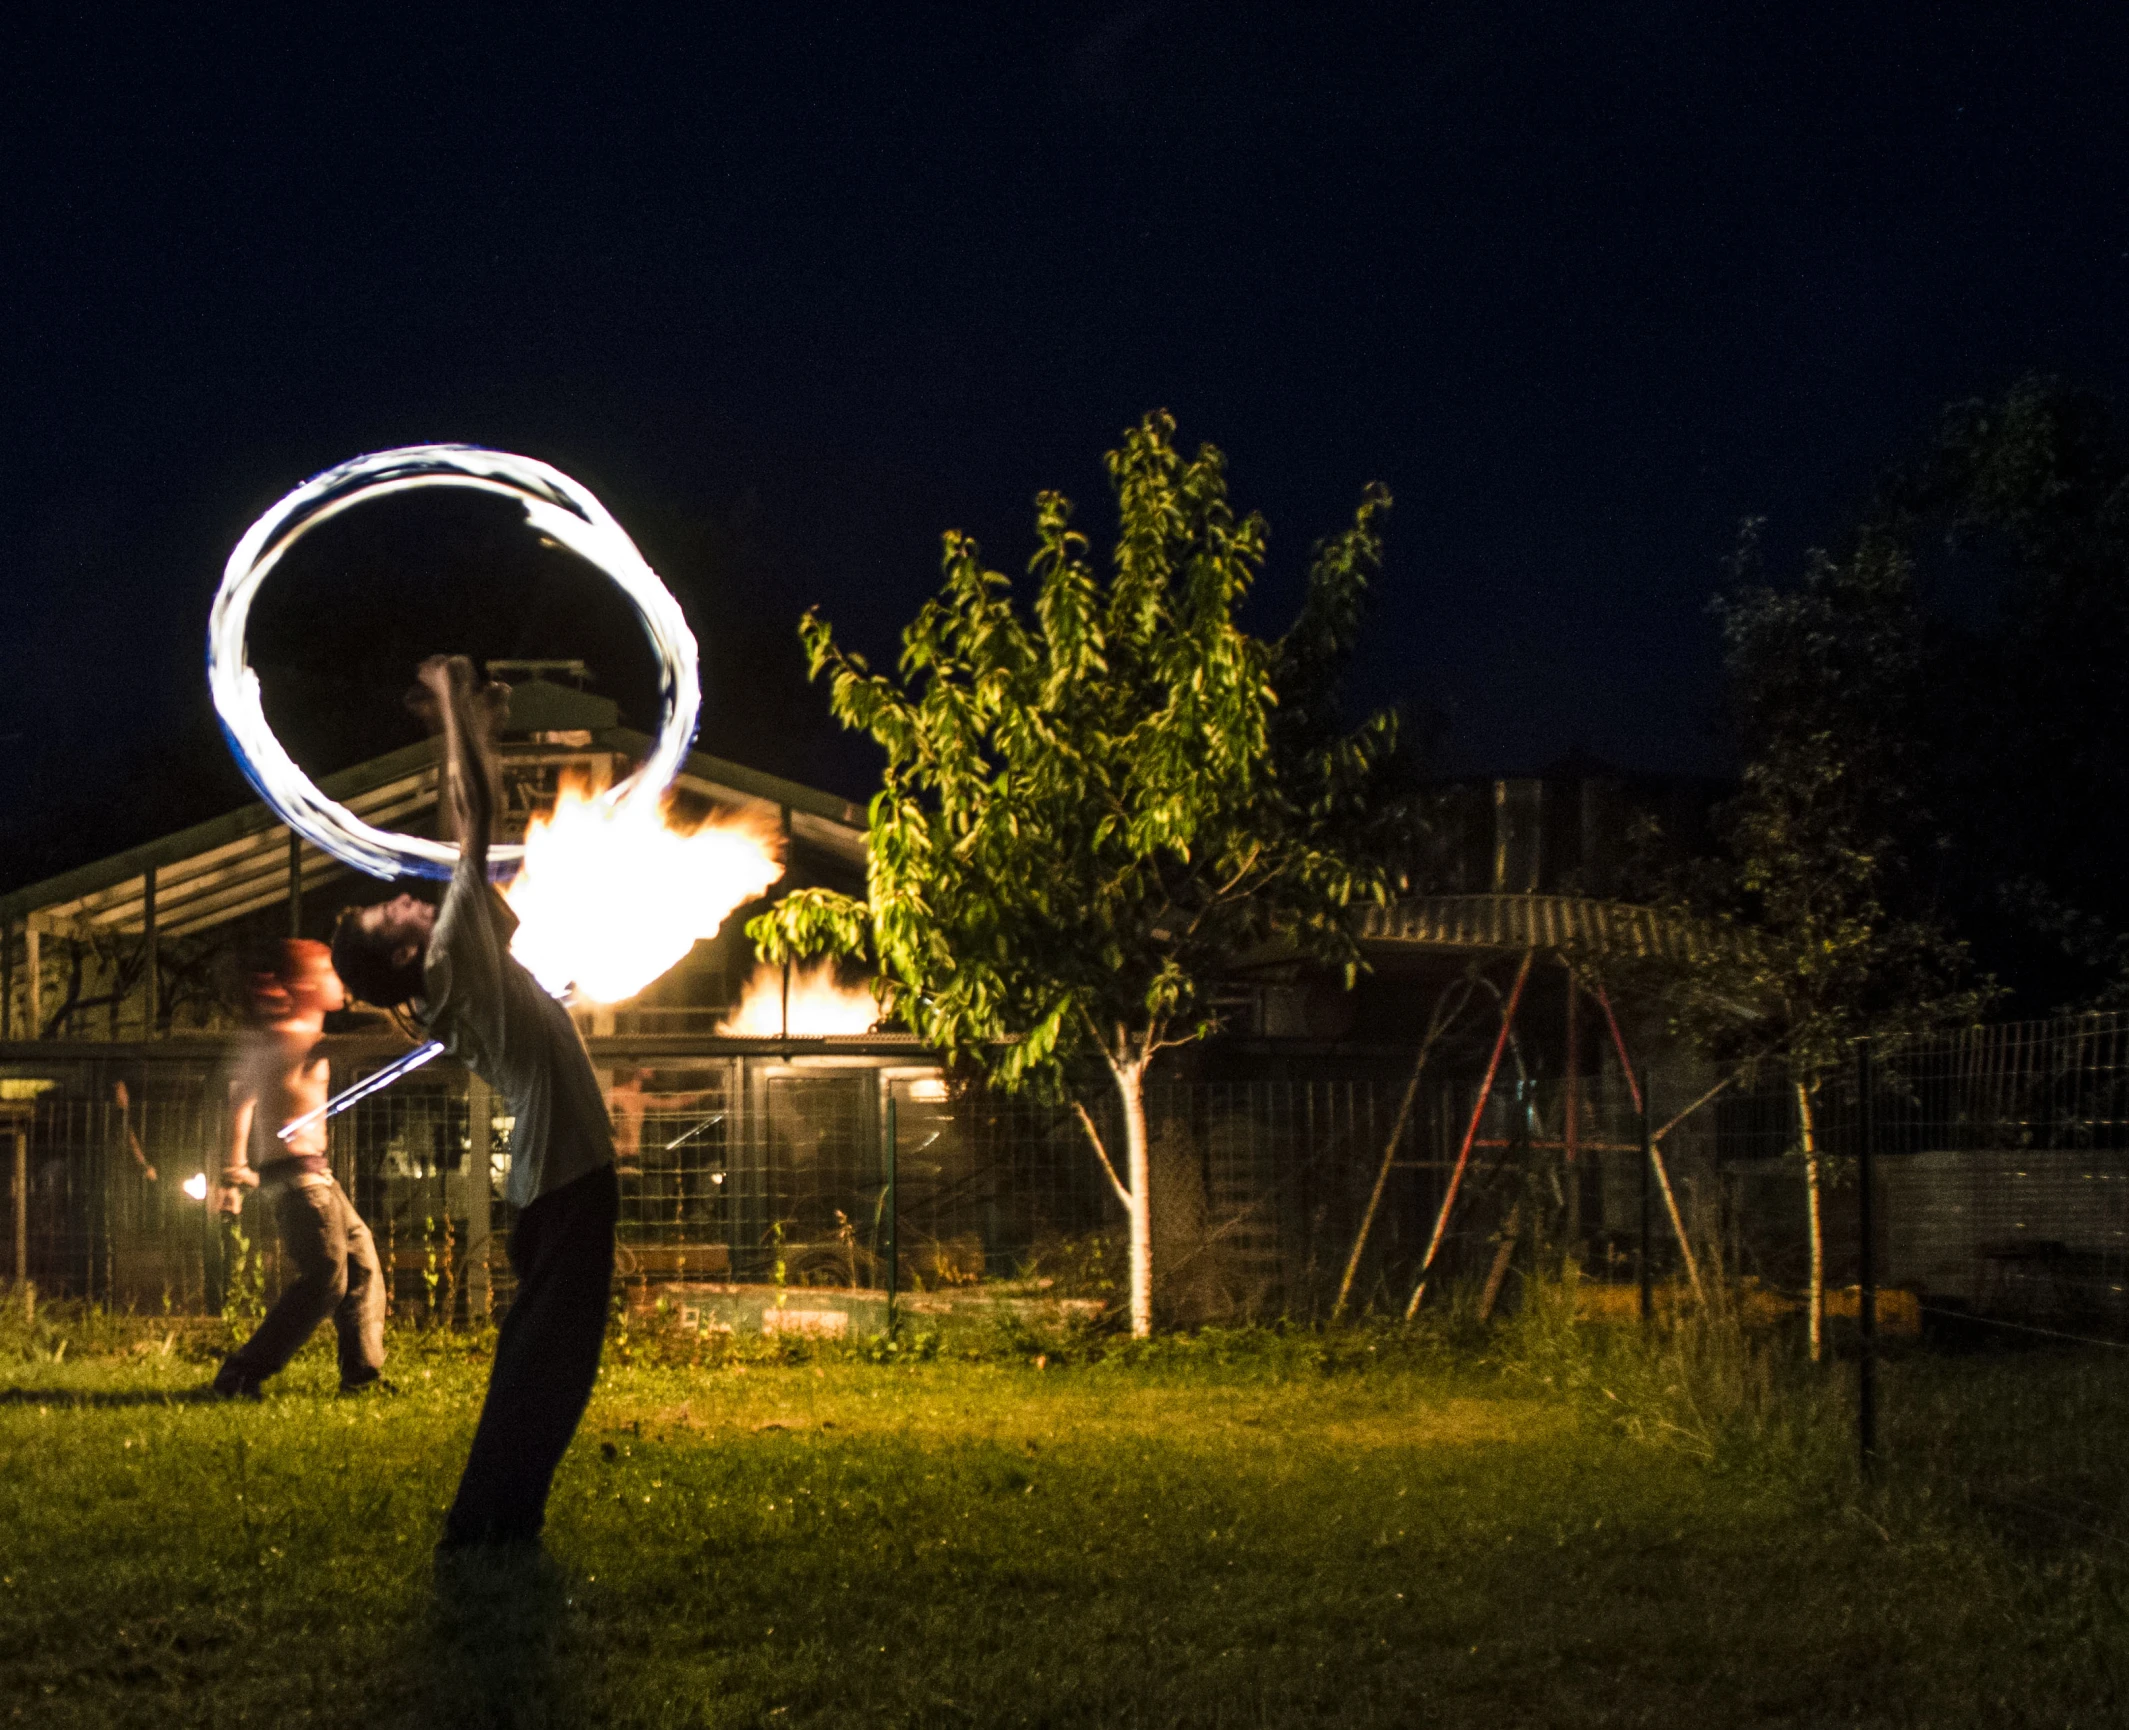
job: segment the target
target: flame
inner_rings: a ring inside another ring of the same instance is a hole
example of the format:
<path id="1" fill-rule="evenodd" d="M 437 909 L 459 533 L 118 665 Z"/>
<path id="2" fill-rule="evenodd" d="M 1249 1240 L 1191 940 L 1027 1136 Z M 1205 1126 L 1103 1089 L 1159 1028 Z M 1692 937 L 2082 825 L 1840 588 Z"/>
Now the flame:
<path id="1" fill-rule="evenodd" d="M 504 894 L 520 921 L 511 951 L 556 996 L 572 990 L 578 1002 L 612 1003 L 633 997 L 680 961 L 698 939 L 712 938 L 735 909 L 761 896 L 783 873 L 773 827 L 755 819 L 718 816 L 690 830 L 675 828 L 655 796 L 619 799 L 583 782 L 565 782 L 552 811 L 534 817 L 527 828 L 523 867 Z"/>
<path id="2" fill-rule="evenodd" d="M 192 1177 L 188 1178 L 182 1186 L 183 1193 L 189 1198 L 197 1201 L 205 1199 L 208 1191 L 208 1181 L 204 1173 L 195 1173 Z"/>
<path id="3" fill-rule="evenodd" d="M 879 1012 L 869 989 L 841 985 L 833 960 L 793 966 L 790 976 L 788 1029 L 785 1022 L 782 967 L 758 964 L 747 984 L 736 1012 L 718 1025 L 721 1035 L 751 1037 L 809 1036 L 860 1035 L 872 1030 Z"/>

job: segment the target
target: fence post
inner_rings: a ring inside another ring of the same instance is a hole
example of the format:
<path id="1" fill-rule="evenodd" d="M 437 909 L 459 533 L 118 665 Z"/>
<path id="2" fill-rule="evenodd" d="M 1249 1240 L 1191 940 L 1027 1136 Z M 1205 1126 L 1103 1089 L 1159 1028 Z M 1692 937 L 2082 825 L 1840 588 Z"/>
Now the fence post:
<path id="1" fill-rule="evenodd" d="M 1654 1153 L 1648 1109 L 1648 1089 L 1642 1091 L 1639 1114 L 1640 1167 L 1639 1220 L 1639 1316 L 1644 1329 L 1651 1322 L 1653 1311 L 1653 1296 L 1651 1259 L 1653 1236 L 1653 1185 Z"/>
<path id="2" fill-rule="evenodd" d="M 1877 1449 L 1876 1374 L 1876 1276 L 1874 1200 L 1875 1172 L 1875 1122 L 1871 1040 L 1867 1037 L 1856 1040 L 1855 1073 L 1858 1121 L 1858 1221 L 1860 1238 L 1859 1293 L 1858 1434 L 1861 1473 L 1866 1481 L 1874 1475 Z"/>
<path id="3" fill-rule="evenodd" d="M 886 1108 L 885 1176 L 886 1180 L 885 1217 L 887 1240 L 887 1266 L 885 1320 L 887 1338 L 893 1339 L 896 1321 L 896 1295 L 898 1284 L 898 1167 L 897 1104 L 893 1089 L 894 1083 L 889 1081 Z"/>
<path id="4" fill-rule="evenodd" d="M 27 1126 L 18 1116 L 13 1125 L 12 1198 L 13 1204 L 13 1270 L 17 1284 L 23 1294 L 26 1316 L 34 1317 L 34 1302 L 28 1264 L 28 1141 Z"/>

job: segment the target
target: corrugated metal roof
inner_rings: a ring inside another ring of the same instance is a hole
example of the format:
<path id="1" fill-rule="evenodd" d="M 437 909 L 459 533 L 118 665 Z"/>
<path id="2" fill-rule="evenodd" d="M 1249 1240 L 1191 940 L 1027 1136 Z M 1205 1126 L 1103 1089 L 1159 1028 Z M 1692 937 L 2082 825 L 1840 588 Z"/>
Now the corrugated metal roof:
<path id="1" fill-rule="evenodd" d="M 1369 907 L 1362 916 L 1359 936 L 1364 945 L 1452 950 L 1577 949 L 1599 954 L 1684 960 L 1732 939 L 1715 929 L 1647 906 L 1582 897 L 1534 894 L 1468 894 L 1406 898 L 1385 907 Z"/>

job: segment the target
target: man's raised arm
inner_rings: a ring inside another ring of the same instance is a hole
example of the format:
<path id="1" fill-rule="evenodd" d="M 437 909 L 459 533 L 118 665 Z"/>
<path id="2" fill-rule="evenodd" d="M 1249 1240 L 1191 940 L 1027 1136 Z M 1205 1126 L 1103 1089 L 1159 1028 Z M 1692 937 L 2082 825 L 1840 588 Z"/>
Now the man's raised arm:
<path id="1" fill-rule="evenodd" d="M 445 785 L 449 790 L 462 856 L 484 875 L 499 798 L 491 737 L 500 687 L 476 688 L 473 663 L 464 656 L 433 656 L 423 663 L 418 674 L 421 686 L 433 696 L 445 743 Z"/>

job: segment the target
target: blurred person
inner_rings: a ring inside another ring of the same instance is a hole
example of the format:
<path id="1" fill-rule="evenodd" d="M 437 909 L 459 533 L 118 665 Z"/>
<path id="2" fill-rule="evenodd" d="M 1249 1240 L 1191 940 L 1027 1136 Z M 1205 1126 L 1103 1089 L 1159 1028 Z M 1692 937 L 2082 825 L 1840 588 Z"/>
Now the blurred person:
<path id="1" fill-rule="evenodd" d="M 499 1332 L 487 1395 L 438 1551 L 537 1544 L 554 1473 L 588 1402 L 601 1357 L 611 1294 L 618 1192 L 612 1124 L 589 1058 L 571 1016 L 508 951 L 517 920 L 488 881 L 488 853 L 501 796 L 493 733 L 509 693 L 500 685 L 478 686 L 468 659 L 437 656 L 423 663 L 410 704 L 443 735 L 446 759 L 442 803 L 461 853 L 441 909 L 409 895 L 341 913 L 333 938 L 333 962 L 352 994 L 383 1009 L 406 1006 L 427 1031 L 499 1093 L 513 1122 L 506 1199 L 520 1211 L 507 1246 L 518 1289 Z"/>
<path id="2" fill-rule="evenodd" d="M 113 1100 L 119 1111 L 122 1138 L 137 1170 L 144 1180 L 150 1182 L 158 1181 L 158 1172 L 147 1156 L 141 1138 L 133 1127 L 130 1106 L 130 1092 L 126 1082 L 121 1079 L 113 1082 Z"/>
<path id="3" fill-rule="evenodd" d="M 277 1131 L 327 1102 L 330 1064 L 315 1053 L 327 1012 L 343 1007 L 347 997 L 323 943 L 292 938 L 281 945 L 279 966 L 253 977 L 251 1027 L 230 1082 L 231 1133 L 214 1205 L 232 1223 L 249 1188 L 270 1196 L 284 1254 L 298 1270 L 250 1339 L 225 1360 L 212 1386 L 217 1395 L 255 1397 L 328 1316 L 336 1329 L 341 1392 L 356 1393 L 379 1383 L 383 1361 L 384 1280 L 372 1234 L 332 1175 L 327 1155 L 327 1125 L 321 1117 L 282 1142 Z"/>

